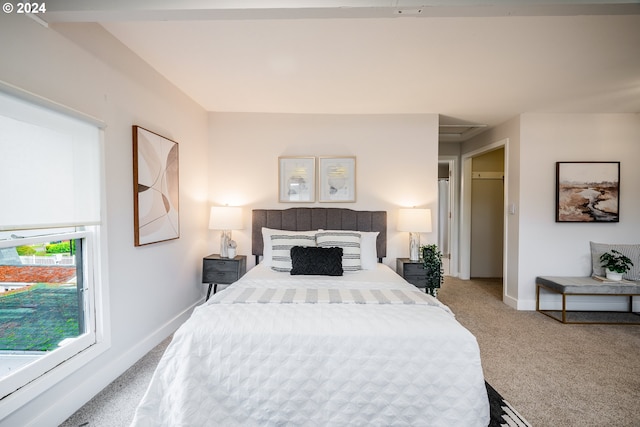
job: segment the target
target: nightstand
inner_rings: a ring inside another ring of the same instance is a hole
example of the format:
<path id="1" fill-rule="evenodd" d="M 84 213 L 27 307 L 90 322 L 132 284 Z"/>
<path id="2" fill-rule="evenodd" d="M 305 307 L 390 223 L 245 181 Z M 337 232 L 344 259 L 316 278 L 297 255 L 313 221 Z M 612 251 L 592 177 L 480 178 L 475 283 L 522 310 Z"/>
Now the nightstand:
<path id="1" fill-rule="evenodd" d="M 396 269 L 397 273 L 410 283 L 419 288 L 424 288 L 426 292 L 430 293 L 431 295 L 436 296 L 438 287 L 427 287 L 427 278 L 422 261 L 412 261 L 408 258 L 398 258 L 396 264 Z"/>
<path id="2" fill-rule="evenodd" d="M 206 300 L 210 297 L 212 286 L 216 294 L 218 284 L 232 284 L 243 276 L 246 272 L 246 255 L 239 255 L 233 258 L 223 258 L 217 254 L 212 254 L 203 258 L 202 283 L 208 283 L 209 285 Z"/>

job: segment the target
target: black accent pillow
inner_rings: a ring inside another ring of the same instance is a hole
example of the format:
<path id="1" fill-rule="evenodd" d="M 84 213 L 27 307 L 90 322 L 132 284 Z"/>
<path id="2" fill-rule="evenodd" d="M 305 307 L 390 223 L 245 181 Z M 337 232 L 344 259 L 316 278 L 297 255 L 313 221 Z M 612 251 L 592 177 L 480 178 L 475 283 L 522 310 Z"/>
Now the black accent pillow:
<path id="1" fill-rule="evenodd" d="M 316 275 L 339 276 L 343 275 L 342 261 L 343 249 L 339 247 L 332 247 L 328 248 L 295 246 L 291 248 L 292 268 L 290 272 L 291 275 Z"/>

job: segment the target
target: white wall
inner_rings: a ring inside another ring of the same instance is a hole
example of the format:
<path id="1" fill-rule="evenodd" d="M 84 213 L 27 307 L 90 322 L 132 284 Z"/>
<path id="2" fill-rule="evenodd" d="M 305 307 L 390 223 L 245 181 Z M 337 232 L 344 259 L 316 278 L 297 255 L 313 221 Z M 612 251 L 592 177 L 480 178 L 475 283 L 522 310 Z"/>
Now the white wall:
<path id="1" fill-rule="evenodd" d="M 437 224 L 437 204 L 438 118 L 437 114 L 411 115 L 347 115 L 210 113 L 210 139 L 212 148 L 208 165 L 211 172 L 209 200 L 212 205 L 235 205 L 244 207 L 245 230 L 233 232 L 234 239 L 238 241 L 240 254 L 250 254 L 250 224 L 252 208 L 270 208 L 283 209 L 296 206 L 337 207 L 364 210 L 388 210 L 388 249 L 385 263 L 395 268 L 395 257 L 408 257 L 408 233 L 396 232 L 397 210 L 401 207 L 427 207 L 432 209 L 434 231 Z M 355 203 L 315 203 L 300 204 L 278 203 L 278 156 L 356 156 L 357 192 Z M 210 231 L 209 250 L 218 253 L 219 236 L 218 232 Z M 421 244 L 436 243 L 436 232 L 423 234 Z M 250 256 L 249 265 L 254 265 L 254 259 Z"/>
<path id="2" fill-rule="evenodd" d="M 37 383 L 19 393 L 29 393 L 33 400 L 1 421 L 2 425 L 57 425 L 154 346 L 182 321 L 204 294 L 200 276 L 202 257 L 206 255 L 207 187 L 207 115 L 204 110 L 181 93 L 97 25 L 64 25 L 47 29 L 25 16 L 1 14 L 0 22 L 0 80 L 96 117 L 106 123 L 104 134 L 106 205 L 104 215 L 107 246 L 103 254 L 103 265 L 108 293 L 111 345 L 108 350 L 58 384 L 45 391 Z M 180 239 L 136 248 L 133 242 L 132 124 L 143 126 L 178 142 L 180 159 Z"/>
<path id="3" fill-rule="evenodd" d="M 583 276 L 590 275 L 591 267 L 589 241 L 608 243 L 640 243 L 640 154 L 640 114 L 526 114 L 521 116 L 521 139 L 522 161 L 520 165 L 521 184 L 520 227 L 520 255 L 519 282 L 521 303 L 530 309 L 535 309 L 535 277 L 541 275 L 554 275 Z M 557 161 L 621 161 L 620 204 L 620 223 L 555 223 L 555 169 Z"/>

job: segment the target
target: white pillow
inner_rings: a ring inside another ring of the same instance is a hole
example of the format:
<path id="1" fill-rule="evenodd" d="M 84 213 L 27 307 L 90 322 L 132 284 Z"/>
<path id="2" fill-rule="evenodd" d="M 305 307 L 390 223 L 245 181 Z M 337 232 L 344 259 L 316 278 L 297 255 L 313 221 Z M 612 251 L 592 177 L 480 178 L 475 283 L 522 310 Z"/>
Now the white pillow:
<path id="1" fill-rule="evenodd" d="M 290 232 L 283 231 L 282 234 L 273 233 L 270 237 L 272 248 L 272 254 L 271 269 L 280 272 L 290 272 L 292 268 L 291 248 L 295 246 L 310 247 L 315 247 L 316 245 L 315 236 L 301 233 L 291 234 L 283 234 Z"/>
<path id="2" fill-rule="evenodd" d="M 359 232 L 361 236 L 360 246 L 361 252 L 361 268 L 364 270 L 373 270 L 377 268 L 378 261 L 377 250 L 377 237 L 379 234 L 379 232 Z"/>
<path id="3" fill-rule="evenodd" d="M 317 232 L 315 236 L 317 246 L 326 248 L 331 247 L 341 247 L 343 251 L 342 263 L 344 272 L 351 272 L 361 270 L 361 262 L 360 257 L 361 251 L 360 246 L 361 236 L 359 232 L 347 231 L 323 231 L 321 232 Z"/>
<path id="4" fill-rule="evenodd" d="M 325 231 L 332 232 L 339 232 L 337 233 L 348 231 L 359 233 L 361 237 L 360 244 L 360 251 L 361 269 L 366 270 L 373 270 L 377 268 L 378 261 L 377 250 L 377 238 L 380 232 L 367 232 L 347 230 L 319 230 L 320 233 Z"/>
<path id="5" fill-rule="evenodd" d="M 272 245 L 271 236 L 274 234 L 301 235 L 313 236 L 315 239 L 315 234 L 317 230 L 297 232 L 299 231 L 291 231 L 285 230 L 273 229 L 262 227 L 263 247 L 263 258 L 261 263 L 265 265 L 270 267 L 272 264 Z"/>

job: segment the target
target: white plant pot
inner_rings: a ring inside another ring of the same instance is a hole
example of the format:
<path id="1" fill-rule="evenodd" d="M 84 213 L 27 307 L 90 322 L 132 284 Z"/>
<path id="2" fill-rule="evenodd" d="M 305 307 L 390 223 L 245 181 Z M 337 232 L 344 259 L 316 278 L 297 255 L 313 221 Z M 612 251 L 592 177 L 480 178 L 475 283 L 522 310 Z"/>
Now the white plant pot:
<path id="1" fill-rule="evenodd" d="M 228 252 L 227 257 L 230 259 L 235 258 L 236 254 L 236 248 L 230 248 L 230 246 L 227 250 Z"/>
<path id="2" fill-rule="evenodd" d="M 606 278 L 613 281 L 618 281 L 622 280 L 623 273 L 618 273 L 617 272 L 606 269 Z"/>

